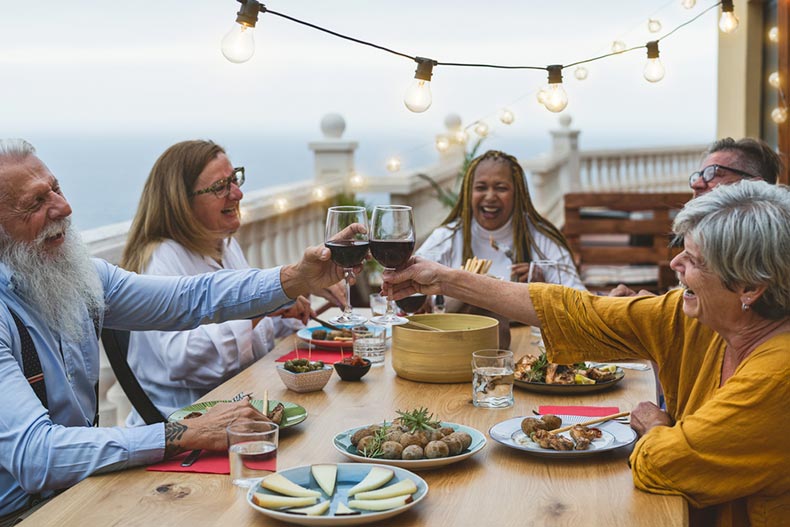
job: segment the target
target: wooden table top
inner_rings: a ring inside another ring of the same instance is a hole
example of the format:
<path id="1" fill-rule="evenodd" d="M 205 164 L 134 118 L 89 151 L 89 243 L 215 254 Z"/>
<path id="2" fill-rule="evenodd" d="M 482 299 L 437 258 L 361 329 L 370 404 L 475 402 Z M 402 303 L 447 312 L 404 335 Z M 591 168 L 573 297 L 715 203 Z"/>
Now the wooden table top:
<path id="1" fill-rule="evenodd" d="M 464 461 L 437 469 L 419 472 L 430 488 L 427 498 L 409 511 L 380 523 L 393 526 L 452 525 L 544 526 L 574 525 L 648 527 L 688 526 L 687 507 L 683 498 L 649 494 L 635 489 L 627 462 L 629 448 L 577 460 L 539 458 L 501 445 L 488 437 L 488 429 L 497 423 L 513 417 L 530 415 L 541 404 L 619 406 L 622 411 L 631 410 L 639 401 L 656 399 L 654 372 L 627 370 L 623 381 L 609 391 L 575 396 L 542 395 L 515 388 L 515 404 L 513 408 L 492 410 L 473 407 L 471 403 L 471 384 L 428 384 L 411 382 L 397 377 L 390 364 L 388 350 L 385 365 L 373 368 L 360 382 L 343 382 L 335 373 L 323 391 L 301 394 L 287 390 L 274 370 L 276 358 L 293 349 L 297 341 L 295 336 L 284 339 L 270 354 L 208 394 L 202 400 L 226 399 L 241 391 L 252 392 L 260 397 L 267 388 L 270 399 L 294 402 L 308 410 L 307 421 L 281 432 L 277 466 L 281 469 L 316 463 L 351 462 L 332 447 L 332 436 L 347 429 L 392 419 L 398 409 L 406 410 L 425 405 L 441 420 L 469 425 L 484 433 L 488 442 L 482 451 Z M 226 475 L 153 472 L 142 467 L 88 478 L 54 499 L 29 518 L 30 525 L 88 526 L 99 525 L 142 525 L 235 526 L 286 525 L 262 515 L 247 505 L 244 491 L 235 488 Z M 517 359 L 529 349 L 529 327 L 512 328 L 512 348 Z"/>

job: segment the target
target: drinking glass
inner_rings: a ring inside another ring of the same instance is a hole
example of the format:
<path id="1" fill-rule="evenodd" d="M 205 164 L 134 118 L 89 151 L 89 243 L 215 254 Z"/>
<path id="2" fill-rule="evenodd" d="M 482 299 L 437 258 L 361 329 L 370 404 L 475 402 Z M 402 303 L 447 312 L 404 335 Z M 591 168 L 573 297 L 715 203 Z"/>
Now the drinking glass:
<path id="1" fill-rule="evenodd" d="M 276 471 L 279 427 L 274 423 L 263 421 L 242 420 L 232 423 L 227 429 L 231 481 L 235 485 L 243 488 L 252 486 L 259 479 L 271 473 Z"/>
<path id="2" fill-rule="evenodd" d="M 330 249 L 332 261 L 344 268 L 346 287 L 346 305 L 342 314 L 329 320 L 334 325 L 353 325 L 365 323 L 367 318 L 354 313 L 351 305 L 350 280 L 354 275 L 353 267 L 362 263 L 369 249 L 367 212 L 364 207 L 356 206 L 337 206 L 328 208 L 325 233 L 325 246 Z M 366 233 L 352 233 L 348 228 L 353 222 L 365 226 Z"/>
<path id="3" fill-rule="evenodd" d="M 427 300 L 427 296 L 422 293 L 416 293 L 396 301 L 396 305 L 409 316 L 410 316 L 421 309 Z"/>
<path id="4" fill-rule="evenodd" d="M 478 350 L 472 354 L 473 382 L 473 403 L 475 407 L 492 408 L 506 408 L 514 405 L 513 389 L 514 379 L 514 361 L 512 351 L 499 349 Z"/>
<path id="5" fill-rule="evenodd" d="M 387 299 L 378 293 L 374 293 L 369 295 L 371 313 L 375 316 L 379 316 L 384 315 L 386 311 Z"/>
<path id="6" fill-rule="evenodd" d="M 370 236 L 370 250 L 372 255 L 385 269 L 391 271 L 405 264 L 410 258 L 414 248 L 415 240 L 413 216 L 411 207 L 400 205 L 375 206 L 372 218 Z M 408 319 L 397 316 L 394 312 L 392 301 L 388 301 L 386 315 L 371 318 L 371 322 L 381 325 L 394 325 L 407 323 Z M 393 293 L 390 289 L 388 297 Z"/>
<path id="7" fill-rule="evenodd" d="M 387 326 L 376 326 L 371 324 L 366 326 L 357 326 L 352 328 L 353 346 L 353 350 L 354 354 L 369 360 L 372 364 L 376 365 L 383 364 L 386 347 L 386 342 Z"/>

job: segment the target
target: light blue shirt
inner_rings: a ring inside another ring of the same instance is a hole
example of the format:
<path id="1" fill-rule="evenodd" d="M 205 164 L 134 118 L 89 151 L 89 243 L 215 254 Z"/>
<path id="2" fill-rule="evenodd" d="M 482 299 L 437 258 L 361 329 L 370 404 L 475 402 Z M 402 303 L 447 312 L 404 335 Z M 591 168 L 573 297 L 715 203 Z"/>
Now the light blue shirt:
<path id="1" fill-rule="evenodd" d="M 96 406 L 95 385 L 99 377 L 99 347 L 92 321 L 85 309 L 85 339 L 79 342 L 66 340 L 52 330 L 13 288 L 10 270 L 0 262 L 0 517 L 27 505 L 28 494 L 49 493 L 72 485 L 92 474 L 160 461 L 165 453 L 164 427 L 162 423 L 132 429 L 92 427 Z M 185 330 L 206 323 L 253 317 L 276 310 L 290 303 L 281 286 L 279 268 L 264 270 L 224 271 L 188 277 L 169 277 L 136 275 L 100 260 L 94 260 L 105 294 L 106 309 L 101 326 L 115 329 L 136 330 Z M 45 410 L 22 372 L 21 342 L 9 308 L 15 312 L 26 326 L 37 349 L 46 383 L 49 411 Z"/>

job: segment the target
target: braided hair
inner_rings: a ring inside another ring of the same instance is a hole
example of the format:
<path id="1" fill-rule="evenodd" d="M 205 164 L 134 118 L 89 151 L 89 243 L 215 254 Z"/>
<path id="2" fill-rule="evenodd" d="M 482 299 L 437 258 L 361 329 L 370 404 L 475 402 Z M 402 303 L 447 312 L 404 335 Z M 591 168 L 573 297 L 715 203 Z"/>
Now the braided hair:
<path id="1" fill-rule="evenodd" d="M 500 151 L 490 150 L 471 161 L 465 173 L 458 201 L 442 224 L 444 226 L 456 222 L 455 230 L 463 228 L 463 250 L 462 261 L 472 258 L 471 237 L 471 226 L 473 214 L 471 202 L 475 173 L 481 162 L 489 160 L 509 165 L 514 185 L 513 236 L 514 263 L 525 263 L 531 261 L 531 246 L 535 249 L 541 259 L 545 257 L 535 243 L 530 233 L 529 224 L 534 225 L 536 229 L 561 247 L 572 253 L 564 236 L 552 223 L 538 213 L 531 200 L 526 184 L 526 179 L 523 169 L 515 157 Z"/>

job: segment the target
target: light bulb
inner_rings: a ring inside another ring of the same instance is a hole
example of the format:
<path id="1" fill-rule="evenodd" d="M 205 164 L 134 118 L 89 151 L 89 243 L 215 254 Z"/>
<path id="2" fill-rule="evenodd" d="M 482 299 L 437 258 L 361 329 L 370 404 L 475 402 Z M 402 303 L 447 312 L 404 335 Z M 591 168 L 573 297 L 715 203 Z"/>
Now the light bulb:
<path id="1" fill-rule="evenodd" d="M 365 178 L 360 173 L 352 172 L 349 178 L 349 182 L 350 186 L 354 189 L 359 189 L 365 186 Z"/>
<path id="2" fill-rule="evenodd" d="M 648 59 L 643 71 L 644 78 L 650 82 L 657 82 L 664 78 L 665 74 L 665 69 L 659 57 L 658 41 L 652 41 L 647 43 L 647 57 Z"/>
<path id="3" fill-rule="evenodd" d="M 431 106 L 432 100 L 432 95 L 430 89 L 430 82 L 434 60 L 417 57 L 415 59 L 418 65 L 415 74 L 414 80 L 407 90 L 404 97 L 404 103 L 409 110 L 415 113 L 421 113 L 427 110 Z"/>
<path id="4" fill-rule="evenodd" d="M 545 106 L 547 96 L 549 87 L 548 86 L 544 86 L 537 92 L 536 96 L 537 100 L 540 104 Z"/>
<path id="5" fill-rule="evenodd" d="M 460 128 L 454 132 L 454 138 L 456 142 L 462 144 L 466 144 L 468 140 L 468 133 L 462 128 Z"/>
<path id="6" fill-rule="evenodd" d="M 721 7 L 722 13 L 719 22 L 719 27 L 722 32 L 727 33 L 733 33 L 738 27 L 739 21 L 734 12 L 734 0 L 721 0 Z"/>
<path id="7" fill-rule="evenodd" d="M 242 63 L 248 61 L 253 55 L 255 51 L 253 28 L 242 24 L 234 23 L 232 28 L 223 38 L 221 44 L 221 50 L 226 59 L 234 63 Z"/>
<path id="8" fill-rule="evenodd" d="M 649 32 L 653 33 L 657 33 L 662 30 L 662 25 L 660 21 L 656 19 L 649 19 L 647 25 Z"/>
<path id="9" fill-rule="evenodd" d="M 623 52 L 626 48 L 626 43 L 620 40 L 615 40 L 614 42 L 613 40 L 611 47 L 611 51 L 614 53 L 619 53 Z"/>
<path id="10" fill-rule="evenodd" d="M 778 43 L 779 39 L 779 34 L 778 27 L 774 26 L 772 27 L 771 27 L 768 33 L 768 40 L 774 43 Z"/>
<path id="11" fill-rule="evenodd" d="M 285 198 L 277 198 L 275 201 L 275 209 L 279 212 L 285 212 L 288 208 L 288 200 Z"/>
<path id="12" fill-rule="evenodd" d="M 474 132 L 480 137 L 486 137 L 489 133 L 489 127 L 486 123 L 482 122 L 478 122 L 474 127 Z"/>
<path id="13" fill-rule="evenodd" d="M 449 149 L 450 143 L 449 138 L 445 135 L 438 135 L 436 138 L 435 145 L 436 149 L 440 152 L 445 152 Z"/>
<path id="14" fill-rule="evenodd" d="M 788 118 L 788 109 L 781 107 L 776 107 L 771 113 L 771 118 L 774 122 L 778 124 L 782 124 L 786 122 Z"/>
<path id="15" fill-rule="evenodd" d="M 682 0 L 681 5 L 686 9 L 692 9 L 696 4 L 696 0 Z"/>
<path id="16" fill-rule="evenodd" d="M 773 87 L 778 89 L 780 86 L 780 80 L 779 73 L 777 72 L 773 72 L 769 75 L 768 80 L 769 84 Z"/>
<path id="17" fill-rule="evenodd" d="M 503 124 L 508 125 L 512 124 L 515 119 L 513 112 L 508 109 L 503 109 L 500 113 L 499 119 Z"/>
<path id="18" fill-rule="evenodd" d="M 393 156 L 386 160 L 386 167 L 388 171 L 392 172 L 396 172 L 400 170 L 401 166 L 401 160 L 397 157 Z"/>
<path id="19" fill-rule="evenodd" d="M 317 200 L 318 201 L 323 201 L 326 197 L 326 190 L 322 187 L 315 187 L 312 192 L 313 198 Z"/>
<path id="20" fill-rule="evenodd" d="M 583 80 L 587 79 L 589 73 L 587 69 L 583 66 L 577 66 L 574 71 L 574 75 L 577 80 Z"/>
<path id="21" fill-rule="evenodd" d="M 550 84 L 546 97 L 545 107 L 549 110 L 556 113 L 560 112 L 566 108 L 568 103 L 567 94 L 561 83 Z"/>

